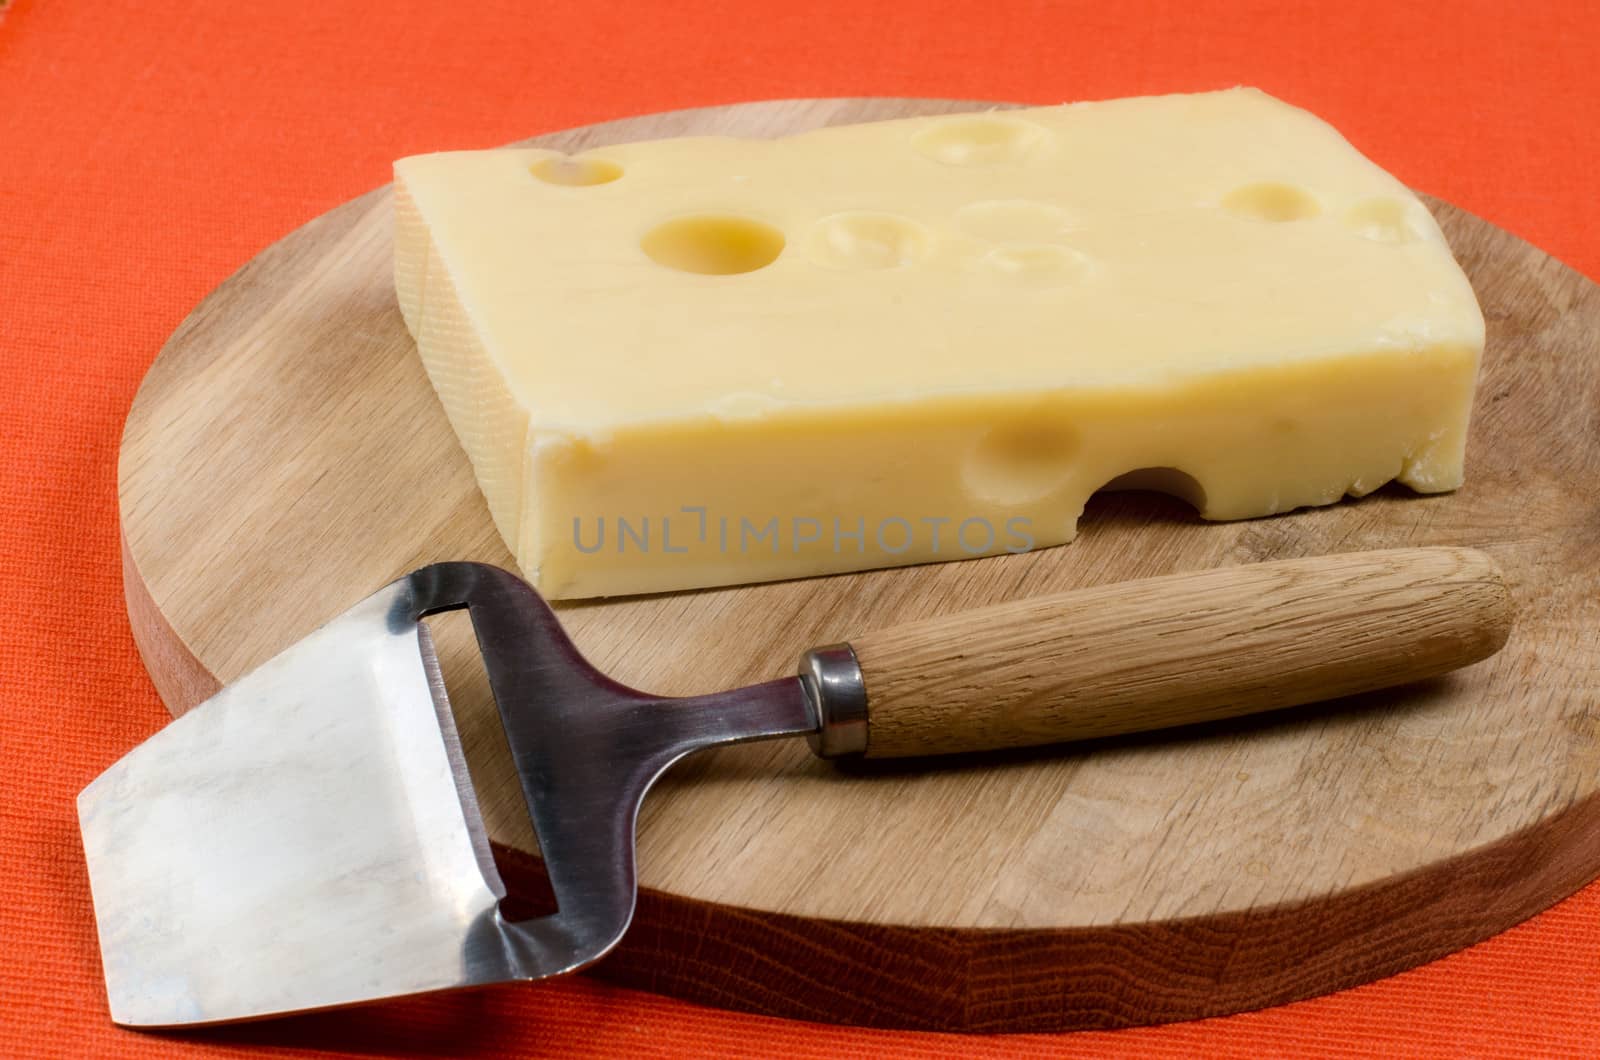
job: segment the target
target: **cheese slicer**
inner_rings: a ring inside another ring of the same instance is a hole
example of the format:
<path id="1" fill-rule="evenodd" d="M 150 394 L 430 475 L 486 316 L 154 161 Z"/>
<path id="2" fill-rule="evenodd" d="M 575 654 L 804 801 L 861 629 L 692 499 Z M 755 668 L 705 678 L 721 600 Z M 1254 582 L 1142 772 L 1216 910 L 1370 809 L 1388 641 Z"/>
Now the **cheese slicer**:
<path id="1" fill-rule="evenodd" d="M 1504 579 L 1490 557 L 1466 548 L 1418 548 L 1286 560 L 1081 589 L 905 624 L 804 653 L 799 674 L 736 690 L 684 698 L 656 697 L 613 681 L 585 662 L 546 603 L 519 577 L 487 565 L 449 561 L 401 577 L 217 694 L 126 755 L 80 794 L 78 805 L 112 1017 L 117 1023 L 152 1027 L 237 1021 L 571 972 L 602 958 L 627 931 L 636 900 L 635 821 L 644 793 L 674 761 L 703 748 L 749 740 L 805 735 L 820 756 L 916 756 L 1054 743 L 1204 721 L 1289 706 L 1435 677 L 1495 653 L 1508 637 L 1513 612 Z M 461 607 L 468 609 L 558 908 L 554 914 L 516 920 L 502 910 L 505 888 L 496 870 L 424 618 Z"/>

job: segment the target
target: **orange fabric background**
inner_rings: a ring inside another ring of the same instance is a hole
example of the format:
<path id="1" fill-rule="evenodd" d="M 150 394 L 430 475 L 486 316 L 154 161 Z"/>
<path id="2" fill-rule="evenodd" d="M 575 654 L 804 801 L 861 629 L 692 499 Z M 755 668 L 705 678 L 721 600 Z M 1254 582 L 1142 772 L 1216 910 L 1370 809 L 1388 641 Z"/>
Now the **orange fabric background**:
<path id="1" fill-rule="evenodd" d="M 1303 1051 L 1600 1054 L 1600 885 L 1476 949 L 1375 985 L 1258 1014 L 1125 1033 L 983 1039 L 865 1032 L 738 1016 L 577 979 L 188 1037 L 141 1036 L 109 1025 L 71 799 L 84 784 L 166 718 L 131 643 L 120 596 L 114 469 L 121 422 L 142 374 L 169 333 L 206 292 L 268 243 L 339 202 L 386 181 L 393 157 L 433 149 L 488 146 L 562 127 L 655 110 L 769 97 L 867 94 L 1056 101 L 1253 83 L 1325 116 L 1400 177 L 1523 235 L 1592 277 L 1600 277 L 1600 140 L 1600 9 L 1593 4 L 1347 2 L 1314 12 L 1299 4 L 1176 2 L 1057 4 L 1016 0 L 834 0 L 790 7 L 712 0 L 667 4 L 582 0 L 462 5 L 416 2 L 144 5 L 21 0 L 0 21 L 0 570 L 5 612 L 0 656 L 0 1055 L 142 1055 L 345 1049 L 353 1053 L 790 1053 L 793 1057 L 884 1054 L 1279 1054 Z"/>

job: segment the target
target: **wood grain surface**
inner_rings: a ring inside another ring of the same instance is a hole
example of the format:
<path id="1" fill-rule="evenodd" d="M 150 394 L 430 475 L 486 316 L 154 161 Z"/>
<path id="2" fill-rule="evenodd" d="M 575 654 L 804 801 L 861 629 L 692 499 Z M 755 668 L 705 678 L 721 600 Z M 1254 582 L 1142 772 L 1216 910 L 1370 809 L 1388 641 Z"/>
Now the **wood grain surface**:
<path id="1" fill-rule="evenodd" d="M 1480 295 L 1490 330 L 1462 491 L 1424 498 L 1392 486 L 1355 502 L 1263 520 L 1206 525 L 1178 500 L 1124 492 L 1095 498 L 1072 545 L 1021 555 L 749 587 L 560 606 L 561 616 L 585 654 L 622 681 L 665 694 L 690 694 L 790 673 L 802 649 L 967 608 L 1118 580 L 1274 559 L 1422 544 L 1480 547 L 1504 568 L 1519 615 L 1508 645 L 1490 660 L 1449 677 L 1316 707 L 1065 748 L 831 767 L 791 740 L 699 754 L 666 775 L 639 819 L 640 907 L 635 929 L 597 975 L 718 1005 L 819 1020 L 957 1030 L 1063 1029 L 1183 1019 L 1283 1002 L 1386 975 L 1477 941 L 1546 907 L 1600 872 L 1600 288 L 1512 236 L 1443 203 L 1430 202 Z M 399 318 L 390 281 L 389 191 L 381 188 L 318 218 L 263 252 L 198 306 L 157 357 L 129 413 L 119 470 L 130 619 L 159 691 L 178 713 L 399 574 L 431 560 L 466 558 L 511 565 Z M 534 843 L 465 625 L 442 624 L 436 635 L 481 802 L 514 880 L 532 886 Z M 687 133 L 775 134 L 831 123 L 970 109 L 978 103 L 810 99 L 650 115 L 530 140 L 561 149 Z"/>

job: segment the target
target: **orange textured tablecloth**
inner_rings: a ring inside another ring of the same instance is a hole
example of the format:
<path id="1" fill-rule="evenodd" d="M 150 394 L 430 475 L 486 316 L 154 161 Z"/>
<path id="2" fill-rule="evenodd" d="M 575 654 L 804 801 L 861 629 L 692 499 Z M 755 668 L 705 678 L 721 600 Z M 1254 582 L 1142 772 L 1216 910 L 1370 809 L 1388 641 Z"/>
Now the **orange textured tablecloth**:
<path id="1" fill-rule="evenodd" d="M 1046 102 L 1254 84 L 1324 116 L 1399 177 L 1522 235 L 1592 277 L 1600 277 L 1600 61 L 1600 8 L 1593 3 L 1305 4 L 960 2 L 650 3 L 586 0 L 509 3 L 133 4 L 22 0 L 0 14 L 0 599 L 0 689 L 0 1055 L 157 1056 L 280 1050 L 418 1055 L 787 1053 L 792 1056 L 1105 1054 L 1168 1055 L 1327 1052 L 1600 1055 L 1600 885 L 1474 949 L 1380 983 L 1283 1008 L 1184 1025 L 1111 1033 L 983 1038 L 868 1032 L 741 1016 L 576 979 L 178 1038 L 118 1030 L 108 1022 L 72 796 L 167 717 L 139 663 L 122 609 L 114 469 L 122 420 L 143 373 L 178 322 L 209 290 L 268 243 L 332 206 L 387 180 L 393 157 L 436 149 L 489 146 L 559 128 L 656 110 L 773 97 L 835 95 L 929 96 Z"/>

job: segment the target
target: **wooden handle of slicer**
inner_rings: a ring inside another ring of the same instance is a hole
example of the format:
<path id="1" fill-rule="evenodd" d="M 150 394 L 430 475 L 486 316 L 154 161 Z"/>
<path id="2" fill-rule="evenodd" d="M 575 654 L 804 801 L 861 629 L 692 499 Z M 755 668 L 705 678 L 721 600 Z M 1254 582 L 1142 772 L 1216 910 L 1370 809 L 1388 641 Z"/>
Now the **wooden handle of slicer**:
<path id="1" fill-rule="evenodd" d="M 1311 702 L 1430 678 L 1485 658 L 1505 644 L 1513 618 L 1509 591 L 1494 561 L 1474 549 L 1439 547 L 1399 549 L 1270 562 L 1096 587 L 992 606 L 886 629 L 851 639 L 866 711 L 845 748 L 835 742 L 834 753 L 860 751 L 871 757 L 912 756 L 1052 743 L 1187 724 Z M 823 746 L 830 741 L 825 708 Z"/>

